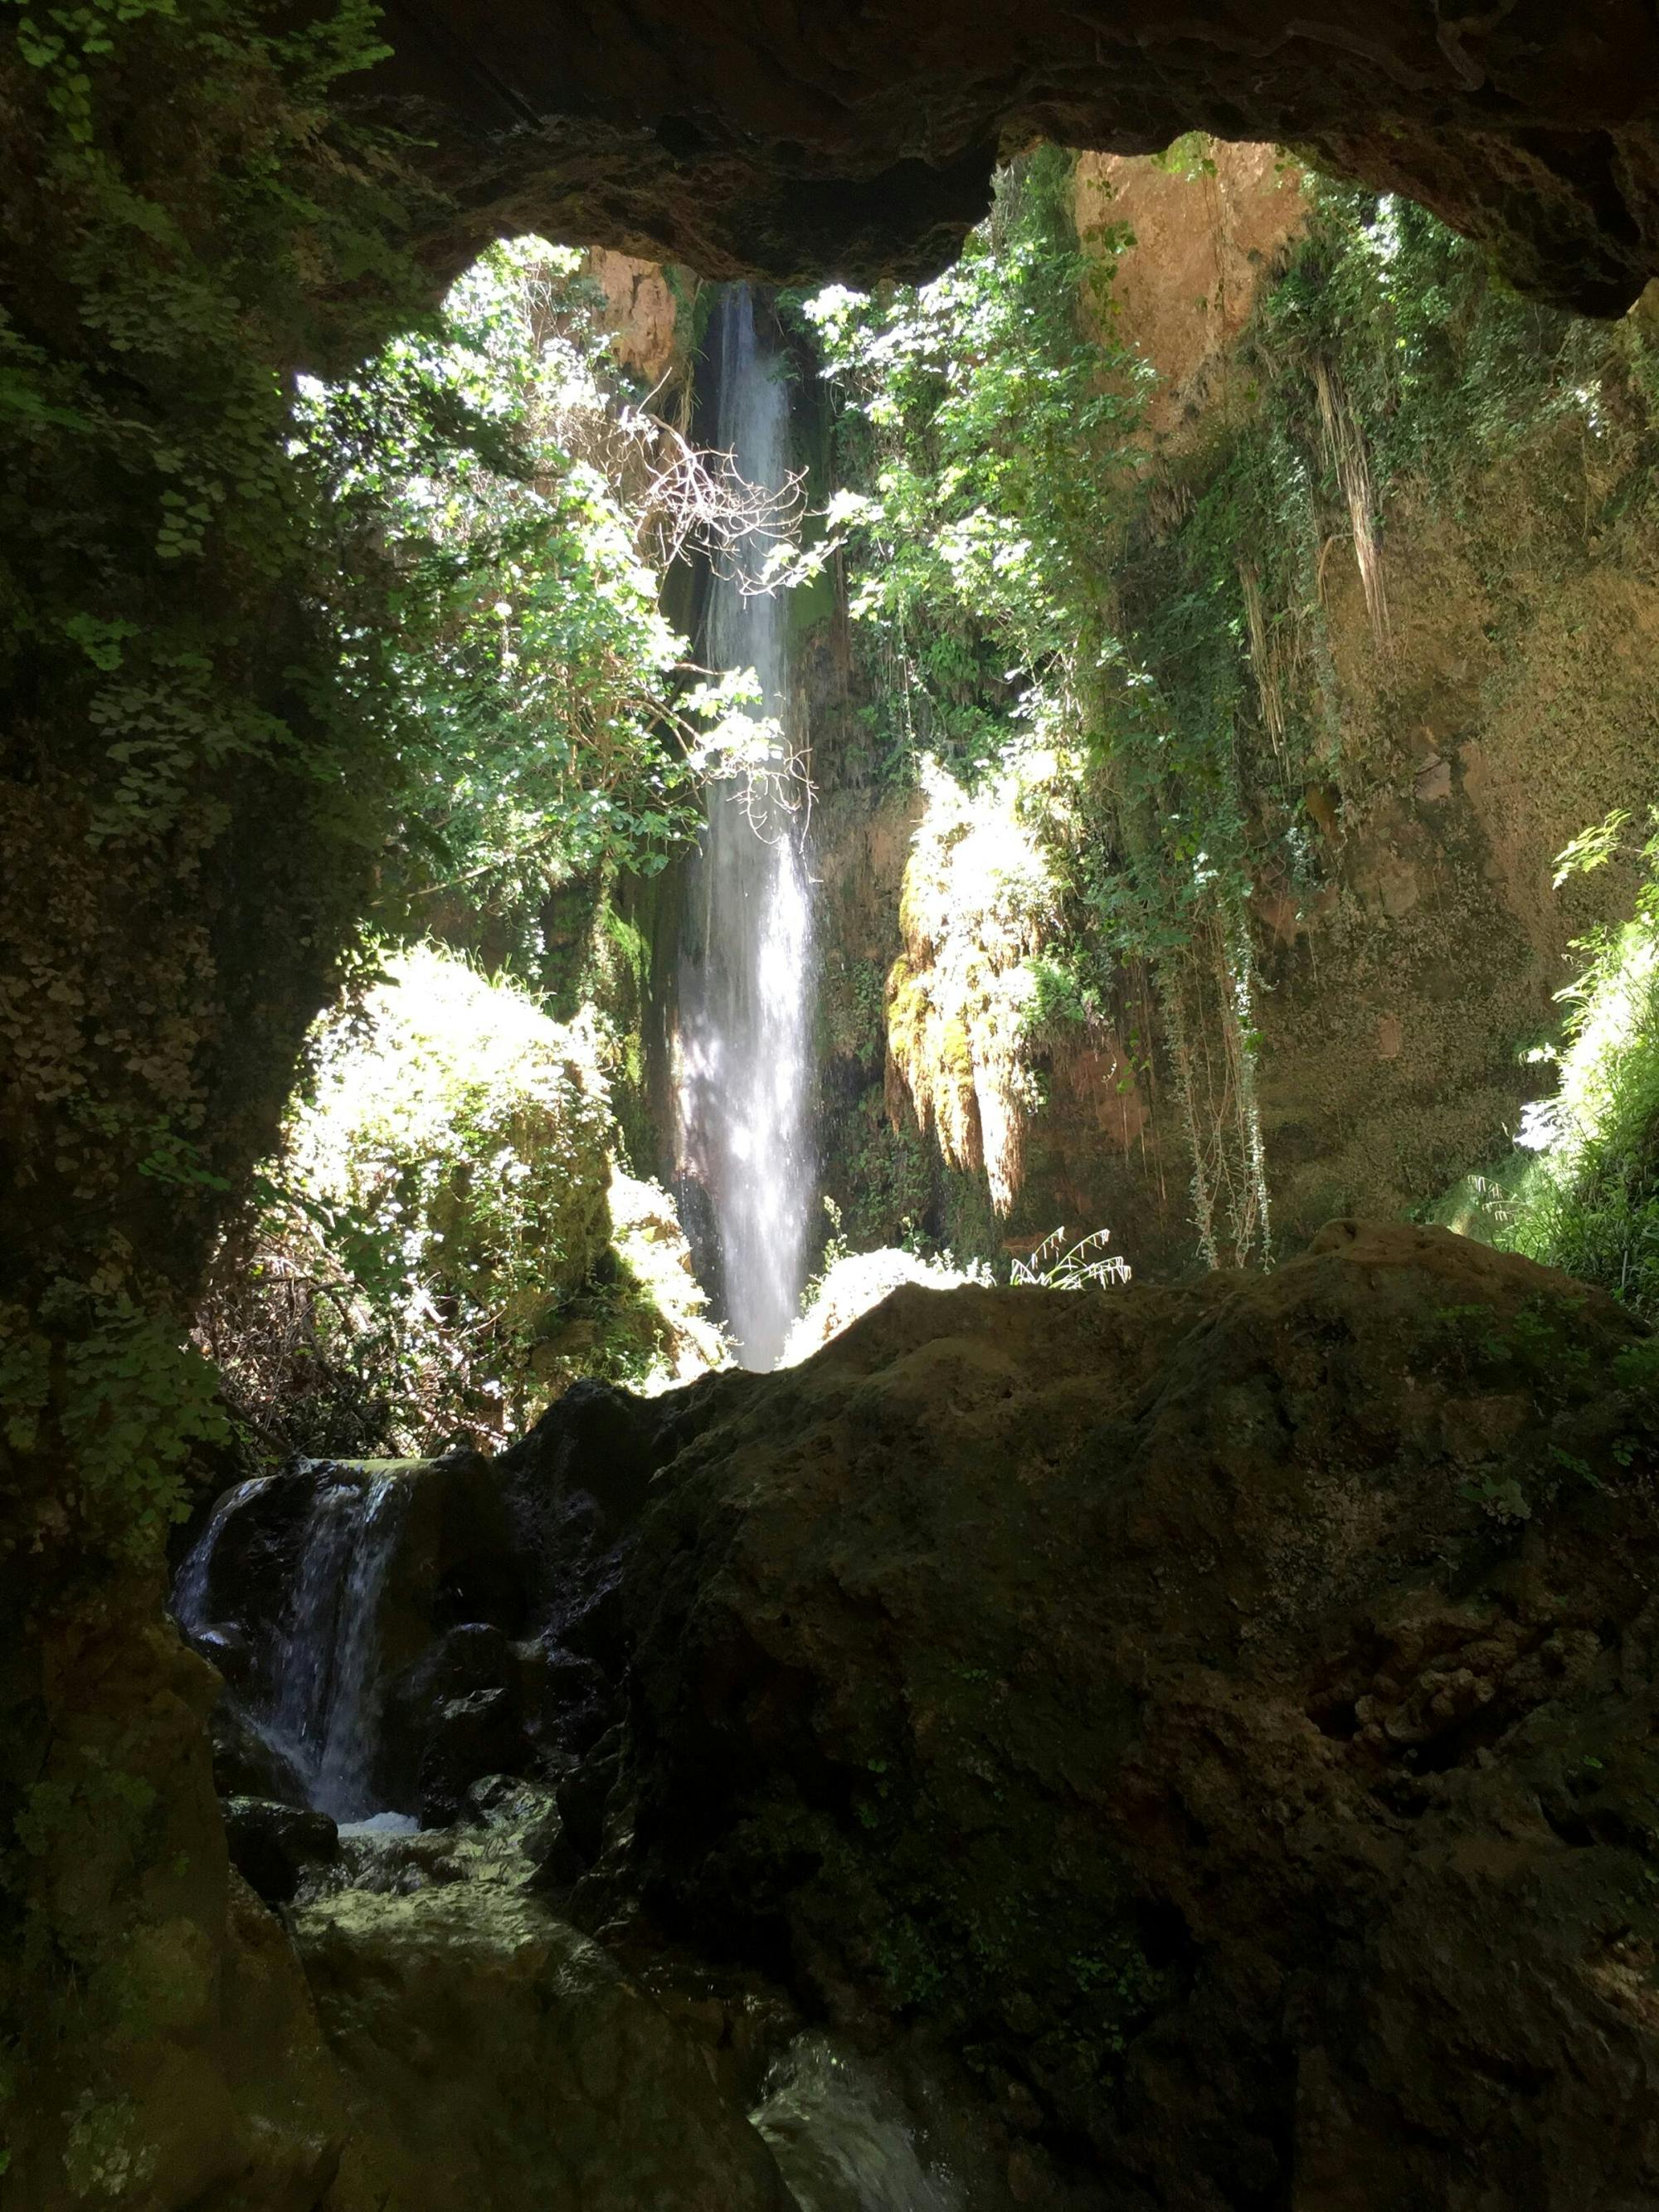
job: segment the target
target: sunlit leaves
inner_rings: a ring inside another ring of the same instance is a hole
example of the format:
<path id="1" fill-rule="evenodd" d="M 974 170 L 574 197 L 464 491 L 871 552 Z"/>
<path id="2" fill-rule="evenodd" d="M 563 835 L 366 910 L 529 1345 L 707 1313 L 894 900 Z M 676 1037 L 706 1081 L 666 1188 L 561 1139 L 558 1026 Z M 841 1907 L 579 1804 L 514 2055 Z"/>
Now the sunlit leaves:
<path id="1" fill-rule="evenodd" d="M 399 579 L 410 649 L 392 646 L 412 809 L 386 892 L 392 919 L 401 903 L 417 924 L 430 897 L 461 892 L 470 903 L 527 918 L 553 884 L 610 863 L 650 869 L 691 826 L 690 775 L 672 695 L 686 647 L 663 617 L 626 479 L 629 444 L 614 434 L 630 399 L 611 367 L 598 297 L 574 252 L 530 239 L 493 249 L 453 289 L 439 331 L 398 339 L 358 378 L 301 390 L 299 433 L 345 504 L 358 508 Z"/>
<path id="2" fill-rule="evenodd" d="M 854 546 L 854 615 L 891 633 L 928 744 L 969 758 L 996 756 L 1015 722 L 1030 729 L 1078 719 L 1077 671 L 1097 664 L 1104 642 L 1099 549 L 1139 456 L 1133 435 L 1144 374 L 1135 358 L 1085 328 L 1081 307 L 1094 285 L 1109 279 L 1114 240 L 1080 242 L 1071 222 L 1068 158 L 1047 149 L 1003 174 L 994 215 L 971 235 L 958 262 L 932 284 L 865 295 L 832 286 L 807 304 L 832 376 L 852 414 L 867 425 L 874 465 L 865 489 L 836 497 L 830 526 Z"/>

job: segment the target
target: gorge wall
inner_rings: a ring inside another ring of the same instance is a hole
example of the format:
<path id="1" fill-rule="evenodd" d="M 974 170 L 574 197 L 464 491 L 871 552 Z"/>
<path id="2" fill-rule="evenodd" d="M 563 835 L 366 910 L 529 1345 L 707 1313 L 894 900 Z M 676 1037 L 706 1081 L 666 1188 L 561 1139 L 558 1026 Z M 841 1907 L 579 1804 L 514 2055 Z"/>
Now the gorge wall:
<path id="1" fill-rule="evenodd" d="M 8 100 L 6 280 L 16 404 L 9 430 L 4 866 L 7 1239 L 0 1262 L 4 1540 L 4 1954 L 0 1967 L 8 2203 L 312 2207 L 328 2191 L 338 2128 L 307 2118 L 303 2083 L 318 2046 L 292 1953 L 229 1877 L 204 1734 L 215 1684 L 160 1617 L 161 1544 L 190 1449 L 219 1431 L 210 1373 L 182 1343 L 209 1257 L 272 1142 L 307 1025 L 337 986 L 410 791 L 396 669 L 380 653 L 397 600 L 373 508 L 345 513 L 294 451 L 290 371 L 355 363 L 419 321 L 434 283 L 489 232 L 527 228 L 692 254 L 709 270 L 931 264 L 978 211 L 1000 142 L 1044 125 L 1072 142 L 1152 144 L 1194 119 L 1281 136 L 1304 124 L 1375 177 L 1410 183 L 1504 250 L 1521 280 L 1593 309 L 1622 309 L 1653 266 L 1647 216 L 1655 32 L 1645 10 L 1615 4 L 1587 26 L 1526 3 L 1492 21 L 1335 7 L 1313 34 L 1268 8 L 1194 14 L 1164 51 L 1144 10 L 1119 7 L 1080 43 L 1074 14 L 982 21 L 977 44 L 947 15 L 901 66 L 887 21 L 866 15 L 842 66 L 816 48 L 810 100 L 756 17 L 617 10 L 640 65 L 562 13 L 493 25 L 402 9 L 380 95 L 447 102 L 453 135 L 400 107 L 401 147 L 363 138 L 347 79 L 385 60 L 361 15 L 299 27 L 238 5 L 143 9 L 24 22 L 0 57 Z"/>
<path id="2" fill-rule="evenodd" d="M 1400 1216 L 1505 1152 L 1528 1099 L 1548 1092 L 1575 939 L 1629 915 L 1635 883 L 1627 864 L 1553 886 L 1555 856 L 1585 828 L 1646 793 L 1657 730 L 1647 673 L 1659 617 L 1659 584 L 1639 520 L 1649 402 L 1589 325 L 1553 319 L 1510 370 L 1494 371 L 1480 291 L 1430 300 L 1449 371 L 1501 421 L 1501 434 L 1449 416 L 1431 460 L 1395 458 L 1417 397 L 1345 386 L 1336 347 L 1369 343 L 1352 304 L 1310 341 L 1296 321 L 1304 298 L 1340 299 L 1343 280 L 1297 165 L 1268 149 L 1193 140 L 1164 162 L 1085 155 L 1074 180 L 1079 228 L 1127 227 L 1102 333 L 1157 372 L 1142 408 L 1143 465 L 1131 523 L 1101 539 L 1101 584 L 1169 696 L 1176 724 L 1224 717 L 1245 819 L 1254 1079 L 1273 1246 L 1288 1252 L 1337 1212 Z M 945 997 L 944 971 L 984 955 L 958 885 L 933 945 L 917 917 L 956 838 L 923 793 L 883 788 L 860 710 L 860 670 L 831 623 L 821 625 L 819 774 L 826 1181 L 857 1242 L 891 1239 L 921 1221 L 960 1252 L 1022 1251 L 1054 1226 L 1112 1228 L 1117 1250 L 1156 1274 L 1194 1264 L 1193 1131 L 1158 993 L 1133 968 L 1120 971 L 1115 1006 L 1045 1042 L 1024 1112 L 1012 1204 L 994 1212 L 976 1135 L 954 1169 L 919 1126 L 914 1091 L 895 1075 L 896 961 Z M 932 1079 L 973 1122 L 988 1078 L 971 1038 L 942 1042 Z M 1273 533 L 1238 538 L 1241 497 L 1270 477 Z M 1191 1024 L 1198 1054 L 1224 1024 L 1216 983 L 1201 981 Z M 1225 1077 L 1198 1070 L 1197 1125 L 1233 1112 Z M 1201 604 L 1200 624 L 1170 636 L 1169 607 Z M 1075 834 L 1109 836 L 1109 815 Z"/>

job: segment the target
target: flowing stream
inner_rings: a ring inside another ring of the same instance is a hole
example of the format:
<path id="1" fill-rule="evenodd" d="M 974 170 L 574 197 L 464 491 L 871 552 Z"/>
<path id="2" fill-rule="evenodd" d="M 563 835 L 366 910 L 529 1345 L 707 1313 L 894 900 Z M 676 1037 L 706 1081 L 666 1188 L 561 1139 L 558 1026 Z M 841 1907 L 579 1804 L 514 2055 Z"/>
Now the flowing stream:
<path id="1" fill-rule="evenodd" d="M 720 1300 L 744 1366 L 763 1370 L 776 1364 L 803 1291 L 815 1170 L 809 1118 L 811 921 L 804 817 L 772 784 L 735 776 L 709 790 L 706 831 L 691 872 L 679 974 L 678 1135 L 681 1170 L 706 1192 L 714 1228 Z M 761 340 L 748 287 L 726 288 L 719 307 L 718 442 L 746 482 L 773 495 L 783 493 L 790 471 L 789 388 L 778 356 Z M 718 670 L 753 669 L 763 695 L 760 713 L 791 730 L 787 595 L 753 589 L 774 540 L 761 530 L 730 556 L 713 582 L 707 632 L 708 657 Z"/>

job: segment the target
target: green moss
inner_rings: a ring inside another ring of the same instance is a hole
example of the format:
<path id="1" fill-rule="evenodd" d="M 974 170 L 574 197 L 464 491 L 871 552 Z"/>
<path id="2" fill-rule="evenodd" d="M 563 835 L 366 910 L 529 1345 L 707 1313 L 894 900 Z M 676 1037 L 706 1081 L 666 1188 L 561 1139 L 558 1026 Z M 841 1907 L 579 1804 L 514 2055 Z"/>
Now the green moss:
<path id="1" fill-rule="evenodd" d="M 131 2201 L 155 2169 L 157 2148 L 143 2141 L 141 2115 L 133 2100 L 123 2098 L 101 2101 L 86 2092 L 73 2108 L 64 2155 L 64 2175 L 73 2197 L 94 2204 L 118 2200 Z"/>

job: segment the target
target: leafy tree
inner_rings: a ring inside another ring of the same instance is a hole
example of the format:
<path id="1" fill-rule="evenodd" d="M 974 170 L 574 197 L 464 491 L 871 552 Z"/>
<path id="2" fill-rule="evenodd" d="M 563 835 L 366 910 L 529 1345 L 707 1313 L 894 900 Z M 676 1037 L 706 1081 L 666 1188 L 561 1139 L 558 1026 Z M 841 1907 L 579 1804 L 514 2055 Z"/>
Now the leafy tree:
<path id="1" fill-rule="evenodd" d="M 741 527 L 745 489 L 710 472 L 672 430 L 649 415 L 612 366 L 599 289 L 580 276 L 580 254 L 528 238 L 490 249 L 454 287 L 437 328 L 397 339 L 355 378 L 303 386 L 297 423 L 307 449 L 396 578 L 386 611 L 390 638 L 357 633 L 343 606 L 341 628 L 368 680 L 387 684 L 397 703 L 404 798 L 381 884 L 381 921 L 419 933 L 439 901 L 506 916 L 526 933 L 550 888 L 619 867 L 650 873 L 696 829 L 697 782 L 753 735 L 743 678 L 707 684 L 660 611 L 658 562 L 678 550 L 689 489 L 702 500 L 696 520 Z"/>
<path id="2" fill-rule="evenodd" d="M 830 287 L 805 306 L 844 403 L 843 442 L 856 482 L 833 501 L 830 522 L 853 543 L 855 615 L 880 635 L 893 663 L 908 754 L 930 750 L 963 768 L 999 758 L 1014 735 L 1076 742 L 1095 714 L 1098 674 L 1112 651 L 1103 545 L 1133 479 L 1143 368 L 1129 353 L 1090 333 L 1084 313 L 1091 301 L 1109 328 L 1109 288 L 1121 230 L 1079 239 L 1069 207 L 1071 156 L 1045 147 L 1000 173 L 993 215 L 969 236 L 959 261 L 932 284 L 866 295 Z"/>

